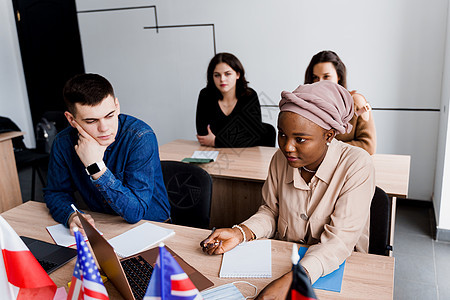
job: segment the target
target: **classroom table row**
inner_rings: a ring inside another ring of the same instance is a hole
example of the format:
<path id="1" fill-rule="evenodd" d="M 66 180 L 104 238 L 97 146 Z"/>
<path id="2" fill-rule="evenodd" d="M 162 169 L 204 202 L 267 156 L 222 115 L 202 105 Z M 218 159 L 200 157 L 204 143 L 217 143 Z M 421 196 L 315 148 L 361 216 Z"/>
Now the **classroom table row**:
<path id="1" fill-rule="evenodd" d="M 341 292 L 339 293 L 320 290 L 316 290 L 317 296 L 321 299 L 393 299 L 394 258 L 390 257 L 358 253 L 354 252 L 348 259 L 345 266 Z M 180 226 L 176 225 L 151 222 L 160 226 L 173 229 L 177 233 L 164 242 L 186 261 L 212 281 L 215 287 L 238 280 L 234 278 L 219 278 L 219 273 L 222 255 L 208 256 L 202 252 L 199 243 L 209 234 L 208 230 Z M 19 235 L 31 237 L 49 242 L 53 242 L 45 227 L 57 224 L 52 218 L 44 203 L 30 201 L 1 214 Z M 272 253 L 272 278 L 244 279 L 257 286 L 259 291 L 274 279 L 288 272 L 292 266 L 290 260 L 292 248 L 292 243 L 272 239 L 271 243 Z M 110 239 L 145 222 L 141 221 L 135 224 L 128 224 L 121 217 L 96 213 L 91 213 L 96 223 L 97 228 L 103 233 L 106 239 Z M 50 275 L 58 287 L 64 286 L 68 291 L 67 284 L 71 279 L 74 267 L 75 260 L 73 260 Z M 117 291 L 108 280 L 105 285 L 111 299 L 122 299 Z M 245 296 L 253 295 L 253 288 L 238 283 L 238 287 Z"/>
<path id="2" fill-rule="evenodd" d="M 279 148 L 271 147 L 229 148 L 215 148 L 202 146 L 196 141 L 184 140 L 180 139 L 160 146 L 160 159 L 179 161 L 187 157 L 191 157 L 194 151 L 220 151 L 215 162 L 199 165 L 213 177 L 213 191 L 211 207 L 211 227 L 230 227 L 245 220 L 255 213 L 262 202 L 261 188 L 267 177 L 270 162 L 273 155 Z M 376 185 L 384 190 L 393 199 L 391 218 L 391 223 L 395 225 L 395 197 L 406 198 L 408 194 L 408 189 L 410 169 L 410 155 L 373 154 L 372 156 L 375 169 Z M 390 234 L 393 242 L 393 226 Z"/>

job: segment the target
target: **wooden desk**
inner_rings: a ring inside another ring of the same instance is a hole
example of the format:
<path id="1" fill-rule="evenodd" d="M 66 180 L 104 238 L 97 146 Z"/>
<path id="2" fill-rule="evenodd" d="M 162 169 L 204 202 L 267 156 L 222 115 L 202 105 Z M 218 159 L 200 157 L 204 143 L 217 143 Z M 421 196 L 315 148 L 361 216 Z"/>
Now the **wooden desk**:
<path id="1" fill-rule="evenodd" d="M 0 213 L 21 204 L 22 204 L 22 199 L 19 181 L 12 142 L 12 139 L 23 135 L 23 132 L 8 132 L 0 134 L 0 171 L 1 169 L 0 178 Z"/>
<path id="2" fill-rule="evenodd" d="M 321 290 L 316 290 L 317 296 L 321 299 L 393 299 L 394 258 L 367 254 L 353 253 L 347 260 L 345 268 L 341 293 L 329 292 Z M 217 286 L 235 281 L 237 279 L 223 279 L 218 277 L 222 256 L 210 256 L 203 254 L 198 243 L 210 233 L 206 230 L 179 226 L 171 224 L 155 223 L 160 226 L 174 229 L 177 233 L 164 242 L 184 259 L 210 279 Z M 20 235 L 32 237 L 46 241 L 53 242 L 45 227 L 56 224 L 43 203 L 30 201 L 1 214 L 16 231 Z M 292 243 L 272 240 L 272 279 L 245 279 L 257 286 L 259 291 L 274 279 L 289 271 L 291 267 L 290 259 L 292 248 Z M 109 239 L 130 229 L 144 222 L 143 220 L 136 224 L 127 224 L 121 217 L 95 213 L 91 213 L 99 230 L 103 232 L 105 238 Z M 71 279 L 74 267 L 75 259 L 50 275 L 58 287 L 65 286 Z M 105 285 L 111 299 L 121 299 L 119 294 L 109 281 Z M 250 295 L 254 292 L 245 285 L 237 285 L 246 295 Z"/>
<path id="3" fill-rule="evenodd" d="M 177 140 L 160 146 L 160 160 L 171 160 L 180 161 L 186 157 L 190 157 L 195 150 L 219 150 L 219 155 L 216 162 L 198 165 L 208 171 L 213 178 L 213 195 L 211 211 L 211 226 L 222 227 L 229 227 L 245 220 L 256 212 L 262 202 L 261 189 L 263 184 L 267 177 L 270 161 L 277 148 L 271 147 L 229 148 L 215 148 L 201 146 L 197 141 Z M 410 160 L 410 156 L 400 155 L 375 154 L 373 156 L 376 173 L 376 184 L 392 197 L 399 197 L 406 198 L 408 191 Z M 395 221 L 395 208 L 392 215 Z"/>
<path id="4" fill-rule="evenodd" d="M 199 166 L 206 170 L 213 178 L 213 192 L 211 208 L 211 227 L 230 227 L 247 219 L 256 212 L 262 202 L 261 188 L 266 179 L 271 158 L 275 152 L 277 148 L 269 147 L 231 148 L 214 148 L 201 146 L 197 141 L 180 140 L 176 140 L 160 147 L 160 159 L 180 161 L 184 158 L 192 155 L 195 150 L 219 150 L 219 155 L 216 161 L 208 164 L 200 164 Z"/>
<path id="5" fill-rule="evenodd" d="M 410 171 L 410 155 L 377 154 L 372 155 L 374 163 L 376 175 L 376 185 L 383 189 L 389 196 L 393 197 L 406 198 L 408 194 L 409 179 Z"/>
<path id="6" fill-rule="evenodd" d="M 406 198 L 408 194 L 408 189 L 410 169 L 410 155 L 405 155 L 376 154 L 372 156 L 374 161 L 376 176 L 376 184 L 386 192 L 392 198 L 391 213 L 391 224 L 389 240 L 391 245 L 394 246 L 394 238 L 396 215 L 396 201 L 397 197 L 402 198 Z M 392 251 L 390 251 L 390 255 L 392 255 Z"/>

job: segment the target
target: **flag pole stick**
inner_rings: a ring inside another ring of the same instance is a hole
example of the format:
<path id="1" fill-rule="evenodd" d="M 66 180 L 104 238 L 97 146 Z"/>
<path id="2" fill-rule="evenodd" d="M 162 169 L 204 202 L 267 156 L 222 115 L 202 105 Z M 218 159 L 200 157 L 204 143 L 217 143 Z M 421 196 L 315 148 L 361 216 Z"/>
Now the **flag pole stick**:
<path id="1" fill-rule="evenodd" d="M 160 281 L 161 295 L 161 299 L 164 300 L 166 299 L 165 295 L 164 282 L 164 267 L 163 250 L 164 244 L 162 243 L 160 243 L 159 248 L 160 270 L 160 277 L 161 275 Z"/>

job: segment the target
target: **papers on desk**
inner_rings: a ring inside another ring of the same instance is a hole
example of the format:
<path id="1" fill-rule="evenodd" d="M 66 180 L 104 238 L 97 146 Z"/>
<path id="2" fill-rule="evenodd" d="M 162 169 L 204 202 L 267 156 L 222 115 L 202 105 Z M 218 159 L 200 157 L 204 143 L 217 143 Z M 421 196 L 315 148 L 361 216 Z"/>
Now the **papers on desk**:
<path id="1" fill-rule="evenodd" d="M 345 260 L 339 267 L 338 269 L 327 275 L 319 278 L 312 286 L 316 289 L 320 289 L 330 291 L 336 292 L 340 292 L 341 290 L 342 283 L 344 270 L 345 266 Z M 300 247 L 298 252 L 301 259 L 306 254 L 307 248 L 305 247 Z"/>
<path id="2" fill-rule="evenodd" d="M 192 163 L 196 163 L 199 164 L 212 162 L 216 160 L 219 153 L 219 151 L 194 151 L 194 154 L 190 157 L 189 157 L 182 159 L 182 162 Z"/>
<path id="3" fill-rule="evenodd" d="M 222 263 L 219 276 L 222 278 L 272 278 L 272 271 L 271 267 L 272 263 L 271 256 L 271 240 L 257 240 L 238 245 L 238 246 L 223 254 Z"/>
<path id="4" fill-rule="evenodd" d="M 70 229 L 65 227 L 63 224 L 59 224 L 55 225 L 46 227 L 47 230 L 56 244 L 61 246 L 70 247 L 76 245 L 75 238 L 74 236 L 70 234 Z M 84 240 L 87 241 L 87 238 Z M 99 233 L 103 235 L 101 232 Z"/>
<path id="5" fill-rule="evenodd" d="M 200 159 L 212 159 L 214 162 L 217 158 L 219 153 L 219 151 L 194 151 L 194 153 L 191 157 L 191 158 Z"/>
<path id="6" fill-rule="evenodd" d="M 138 253 L 159 243 L 169 237 L 175 234 L 175 233 L 172 229 L 168 229 L 146 222 L 113 238 L 108 241 L 120 257 L 128 257 Z"/>

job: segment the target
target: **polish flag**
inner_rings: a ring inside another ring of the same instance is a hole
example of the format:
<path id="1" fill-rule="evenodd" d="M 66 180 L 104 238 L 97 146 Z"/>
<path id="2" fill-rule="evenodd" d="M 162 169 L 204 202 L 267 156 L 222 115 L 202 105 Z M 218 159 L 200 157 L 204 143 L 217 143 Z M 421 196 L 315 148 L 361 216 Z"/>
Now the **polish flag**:
<path id="1" fill-rule="evenodd" d="M 1 299 L 53 299 L 57 288 L 55 284 L 50 278 L 17 234 L 7 222 L 4 218 L 0 216 L 0 248 L 2 252 L 0 259 L 0 287 Z"/>

